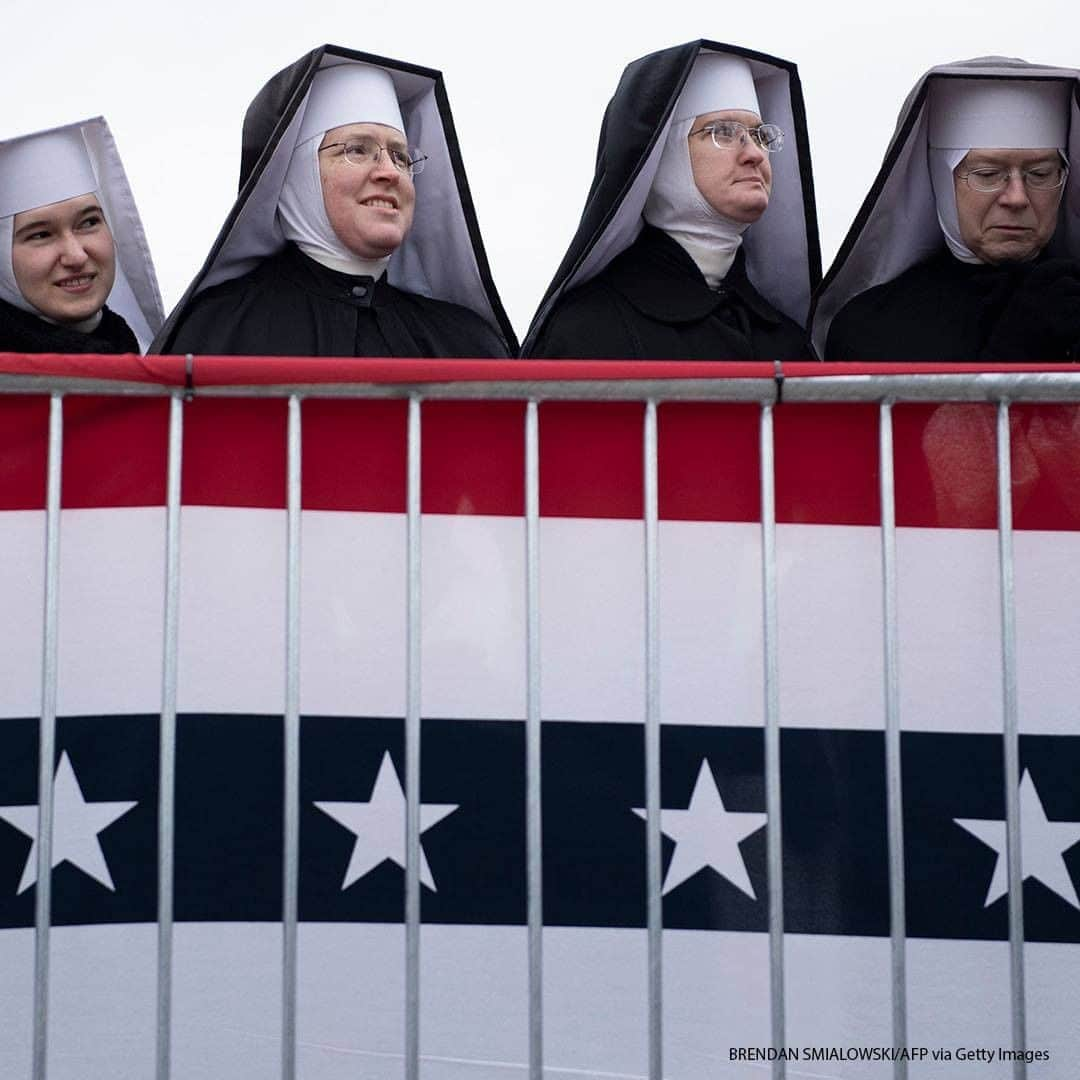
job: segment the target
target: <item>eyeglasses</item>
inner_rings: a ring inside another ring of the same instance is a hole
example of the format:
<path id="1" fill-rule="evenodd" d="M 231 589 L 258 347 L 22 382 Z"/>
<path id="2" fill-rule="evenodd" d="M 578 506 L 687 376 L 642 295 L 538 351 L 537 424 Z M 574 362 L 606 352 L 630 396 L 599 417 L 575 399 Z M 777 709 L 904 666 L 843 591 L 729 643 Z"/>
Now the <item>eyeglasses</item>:
<path id="1" fill-rule="evenodd" d="M 391 163 L 399 172 L 414 176 L 422 172 L 427 157 L 417 148 L 387 147 L 368 137 L 361 137 L 345 142 L 332 143 L 319 148 L 319 153 L 339 147 L 344 158 L 349 164 L 372 166 L 378 162 L 382 153 L 386 152 Z"/>
<path id="2" fill-rule="evenodd" d="M 1043 191 L 1060 188 L 1065 182 L 1068 174 L 1068 168 L 1062 164 L 1049 163 L 1037 165 L 1026 169 L 1015 169 L 988 166 L 970 170 L 959 175 L 973 190 L 984 193 L 1000 192 L 1008 186 L 1014 172 L 1018 172 L 1025 187 L 1029 190 Z"/>
<path id="3" fill-rule="evenodd" d="M 769 153 L 779 152 L 783 147 L 785 134 L 779 126 L 770 123 L 762 124 L 752 129 L 739 122 L 734 121 L 718 120 L 707 124 L 695 131 L 691 131 L 690 136 L 708 132 L 715 146 L 719 149 L 733 149 L 742 144 L 746 138 L 750 138 L 759 148 Z"/>

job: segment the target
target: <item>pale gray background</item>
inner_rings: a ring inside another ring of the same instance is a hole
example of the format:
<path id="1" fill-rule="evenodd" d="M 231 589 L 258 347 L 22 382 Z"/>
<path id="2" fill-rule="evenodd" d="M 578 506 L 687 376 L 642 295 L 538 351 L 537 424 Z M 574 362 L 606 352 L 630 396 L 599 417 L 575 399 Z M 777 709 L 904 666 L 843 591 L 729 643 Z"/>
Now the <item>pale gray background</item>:
<path id="1" fill-rule="evenodd" d="M 63 0 L 1 0 L 3 41 L 0 77 L 0 137 L 94 115 L 105 114 L 118 141 L 154 254 L 167 311 L 198 268 L 236 193 L 242 113 L 265 79 L 312 47 L 328 42 L 437 68 L 444 72 L 477 211 L 496 282 L 519 335 L 523 332 L 573 233 L 591 176 L 601 114 L 626 62 L 644 53 L 699 37 L 740 44 L 798 62 L 804 86 L 813 153 L 824 261 L 831 261 L 879 165 L 902 100 L 918 76 L 935 63 L 987 54 L 1006 54 L 1044 63 L 1080 67 L 1080 4 L 1073 0 L 915 0 L 878 6 L 841 0 L 759 3 L 550 0 L 525 6 L 485 0 L 320 0 L 303 6 L 278 0 L 192 0 L 174 5 L 115 0 L 76 4 Z"/>

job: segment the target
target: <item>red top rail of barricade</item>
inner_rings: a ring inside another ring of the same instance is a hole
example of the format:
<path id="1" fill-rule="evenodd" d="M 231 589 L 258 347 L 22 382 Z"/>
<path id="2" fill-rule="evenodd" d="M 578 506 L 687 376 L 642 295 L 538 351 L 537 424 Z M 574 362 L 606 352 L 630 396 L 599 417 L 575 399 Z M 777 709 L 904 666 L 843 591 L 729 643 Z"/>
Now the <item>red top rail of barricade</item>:
<path id="1" fill-rule="evenodd" d="M 586 397 L 736 397 L 766 400 L 877 399 L 910 396 L 939 399 L 1080 399 L 1080 368 L 1073 364 L 881 364 L 782 362 L 471 360 L 189 356 L 126 356 L 0 353 L 0 392 L 103 392 L 103 383 L 124 384 L 124 393 L 176 392 L 212 395 L 252 391 L 257 395 L 363 393 L 363 388 L 383 388 L 381 394 L 431 393 L 438 386 L 438 396 L 574 397 L 576 384 Z M 728 391 L 706 392 L 706 383 L 725 384 Z"/>

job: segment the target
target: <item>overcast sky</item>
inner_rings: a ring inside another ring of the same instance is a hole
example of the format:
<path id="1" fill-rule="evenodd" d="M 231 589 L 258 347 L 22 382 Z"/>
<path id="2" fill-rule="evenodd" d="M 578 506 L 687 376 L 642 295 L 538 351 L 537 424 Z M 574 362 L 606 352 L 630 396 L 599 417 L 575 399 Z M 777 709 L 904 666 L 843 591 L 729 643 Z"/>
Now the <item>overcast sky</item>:
<path id="1" fill-rule="evenodd" d="M 185 0 L 177 4 L 112 0 L 76 4 L 65 0 L 0 0 L 4 43 L 0 77 L 0 132 L 4 137 L 95 115 L 105 115 L 116 137 L 147 231 L 168 312 L 201 263 L 236 194 L 242 114 L 265 79 L 313 47 L 328 42 L 442 70 L 492 271 L 511 319 L 522 334 L 574 231 L 591 177 L 601 115 L 625 64 L 645 53 L 700 37 L 751 47 L 798 63 L 806 100 L 825 266 L 832 259 L 880 163 L 901 102 L 920 74 L 935 63 L 992 54 L 1080 68 L 1080 2 L 1076 0 L 920 0 L 882 5 L 844 0 L 757 1 L 742 8 L 738 1 L 546 0 L 529 5 L 482 0 L 311 0 L 302 6 L 278 0 Z"/>

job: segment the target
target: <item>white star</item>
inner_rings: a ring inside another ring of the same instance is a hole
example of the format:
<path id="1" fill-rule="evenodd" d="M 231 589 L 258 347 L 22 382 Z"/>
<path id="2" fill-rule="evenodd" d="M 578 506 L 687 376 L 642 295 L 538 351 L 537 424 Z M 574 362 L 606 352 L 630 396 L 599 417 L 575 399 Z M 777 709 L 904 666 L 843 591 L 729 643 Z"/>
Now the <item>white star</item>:
<path id="1" fill-rule="evenodd" d="M 705 867 L 711 867 L 751 898 L 757 899 L 739 847 L 740 841 L 764 826 L 768 817 L 765 813 L 749 812 L 728 812 L 724 806 L 708 760 L 703 758 L 687 810 L 661 809 L 661 828 L 663 833 L 675 841 L 676 847 L 664 881 L 663 890 L 665 895 Z M 645 809 L 635 808 L 634 812 L 643 818 L 647 817 Z"/>
<path id="2" fill-rule="evenodd" d="M 353 833 L 356 839 L 342 885 L 342 891 L 387 859 L 404 868 L 406 840 L 406 804 L 405 795 L 389 752 L 384 752 L 370 799 L 365 802 L 314 802 L 316 807 Z M 422 833 L 457 809 L 459 804 L 422 804 L 420 808 L 420 829 Z M 437 889 L 422 846 L 420 852 L 420 880 L 433 891 Z"/>
<path id="3" fill-rule="evenodd" d="M 1063 858 L 1063 853 L 1080 841 L 1080 821 L 1049 821 L 1036 788 L 1028 772 L 1024 770 L 1019 788 L 1020 804 L 1021 852 L 1025 878 L 1034 877 L 1079 910 L 1080 900 Z M 996 851 L 998 857 L 984 904 L 988 906 L 1008 891 L 1008 871 L 1006 853 L 1006 821 L 994 819 L 956 819 L 956 823 Z"/>
<path id="4" fill-rule="evenodd" d="M 137 801 L 123 802 L 87 802 L 84 798 L 66 751 L 61 756 L 55 775 L 52 862 L 53 869 L 65 860 L 115 893 L 115 887 L 97 835 L 137 805 Z M 37 881 L 37 850 L 38 809 L 36 805 L 0 807 L 0 817 L 33 839 L 17 892 L 21 894 Z"/>

